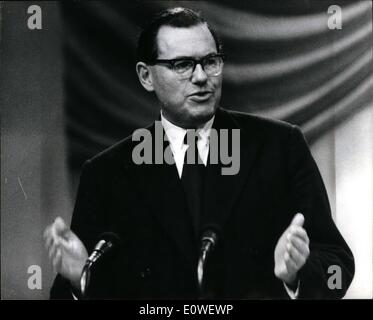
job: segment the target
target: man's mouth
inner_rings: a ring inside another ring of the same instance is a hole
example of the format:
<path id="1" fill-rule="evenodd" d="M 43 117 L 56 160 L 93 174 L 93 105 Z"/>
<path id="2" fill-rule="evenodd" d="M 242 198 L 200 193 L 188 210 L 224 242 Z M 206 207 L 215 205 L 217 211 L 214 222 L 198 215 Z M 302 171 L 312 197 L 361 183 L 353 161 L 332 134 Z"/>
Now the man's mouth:
<path id="1" fill-rule="evenodd" d="M 199 92 L 195 92 L 189 95 L 189 98 L 190 96 L 192 100 L 197 101 L 204 101 L 209 99 L 213 94 L 213 92 L 211 91 L 197 91 Z"/>

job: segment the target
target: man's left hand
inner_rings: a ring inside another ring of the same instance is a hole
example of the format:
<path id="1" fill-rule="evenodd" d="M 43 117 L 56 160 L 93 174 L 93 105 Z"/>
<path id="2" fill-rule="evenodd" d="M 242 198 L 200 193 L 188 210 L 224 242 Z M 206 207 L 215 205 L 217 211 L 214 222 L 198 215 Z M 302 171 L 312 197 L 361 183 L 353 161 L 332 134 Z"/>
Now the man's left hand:
<path id="1" fill-rule="evenodd" d="M 275 263 L 275 270 L 274 268 L 275 275 L 289 286 L 292 287 L 296 286 L 297 276 L 298 271 L 301 269 L 306 262 L 310 253 L 309 246 L 309 238 L 303 226 L 304 222 L 304 217 L 301 213 L 297 213 L 294 217 L 290 225 L 281 236 L 276 246 L 274 255 Z"/>

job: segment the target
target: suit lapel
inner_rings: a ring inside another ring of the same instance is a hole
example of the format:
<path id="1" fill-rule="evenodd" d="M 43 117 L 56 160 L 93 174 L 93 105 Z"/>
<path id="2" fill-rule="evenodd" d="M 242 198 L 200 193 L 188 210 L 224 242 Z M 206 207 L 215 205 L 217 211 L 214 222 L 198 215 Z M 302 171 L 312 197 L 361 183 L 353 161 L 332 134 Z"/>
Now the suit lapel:
<path id="1" fill-rule="evenodd" d="M 257 140 L 246 130 L 242 129 L 233 117 L 224 110 L 218 109 L 214 121 L 213 128 L 219 132 L 220 129 L 240 129 L 240 168 L 237 174 L 233 175 L 222 175 L 221 170 L 223 166 L 219 160 L 219 164 L 209 164 L 206 169 L 206 182 L 205 195 L 203 225 L 207 226 L 211 225 L 214 226 L 222 231 L 233 211 L 233 207 L 242 191 L 250 173 L 257 151 Z"/>
<path id="2" fill-rule="evenodd" d="M 163 164 L 154 164 L 154 149 L 153 151 L 153 163 L 137 165 L 131 159 L 125 162 L 126 173 L 131 176 L 138 189 L 146 200 L 151 209 L 151 214 L 153 214 L 169 236 L 177 245 L 179 249 L 194 267 L 197 253 L 197 246 L 194 235 L 192 221 L 190 216 L 186 209 L 185 197 L 175 164 L 169 165 L 163 161 Z M 149 129 L 152 135 L 153 150 L 155 145 L 160 145 L 155 143 L 155 125 L 153 124 Z M 167 141 L 163 144 L 164 150 L 168 145 Z M 164 135 L 163 128 L 162 135 Z"/>

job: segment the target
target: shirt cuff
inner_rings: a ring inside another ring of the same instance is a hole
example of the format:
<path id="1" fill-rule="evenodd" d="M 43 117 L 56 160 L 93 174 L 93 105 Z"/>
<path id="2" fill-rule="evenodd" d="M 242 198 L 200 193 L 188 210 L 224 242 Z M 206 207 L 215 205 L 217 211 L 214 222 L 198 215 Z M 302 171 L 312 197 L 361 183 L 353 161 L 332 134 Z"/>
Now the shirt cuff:
<path id="1" fill-rule="evenodd" d="M 283 282 L 285 288 L 287 293 L 291 299 L 292 300 L 294 300 L 298 298 L 299 294 L 300 280 L 298 280 L 298 282 L 297 287 L 295 292 L 290 288 L 287 286 L 285 282 Z"/>

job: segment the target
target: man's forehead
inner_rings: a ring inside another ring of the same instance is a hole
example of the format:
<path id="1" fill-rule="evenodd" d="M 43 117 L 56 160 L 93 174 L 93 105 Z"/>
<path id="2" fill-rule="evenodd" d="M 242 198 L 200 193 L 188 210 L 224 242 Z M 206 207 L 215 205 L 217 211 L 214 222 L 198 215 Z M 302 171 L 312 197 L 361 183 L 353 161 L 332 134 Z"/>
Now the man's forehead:
<path id="1" fill-rule="evenodd" d="M 216 51 L 216 46 L 215 41 L 211 33 L 206 24 L 200 24 L 190 27 L 182 27 L 162 26 L 159 30 L 157 36 L 158 54 L 158 58 L 163 58 L 165 59 L 186 56 L 202 56 Z"/>

